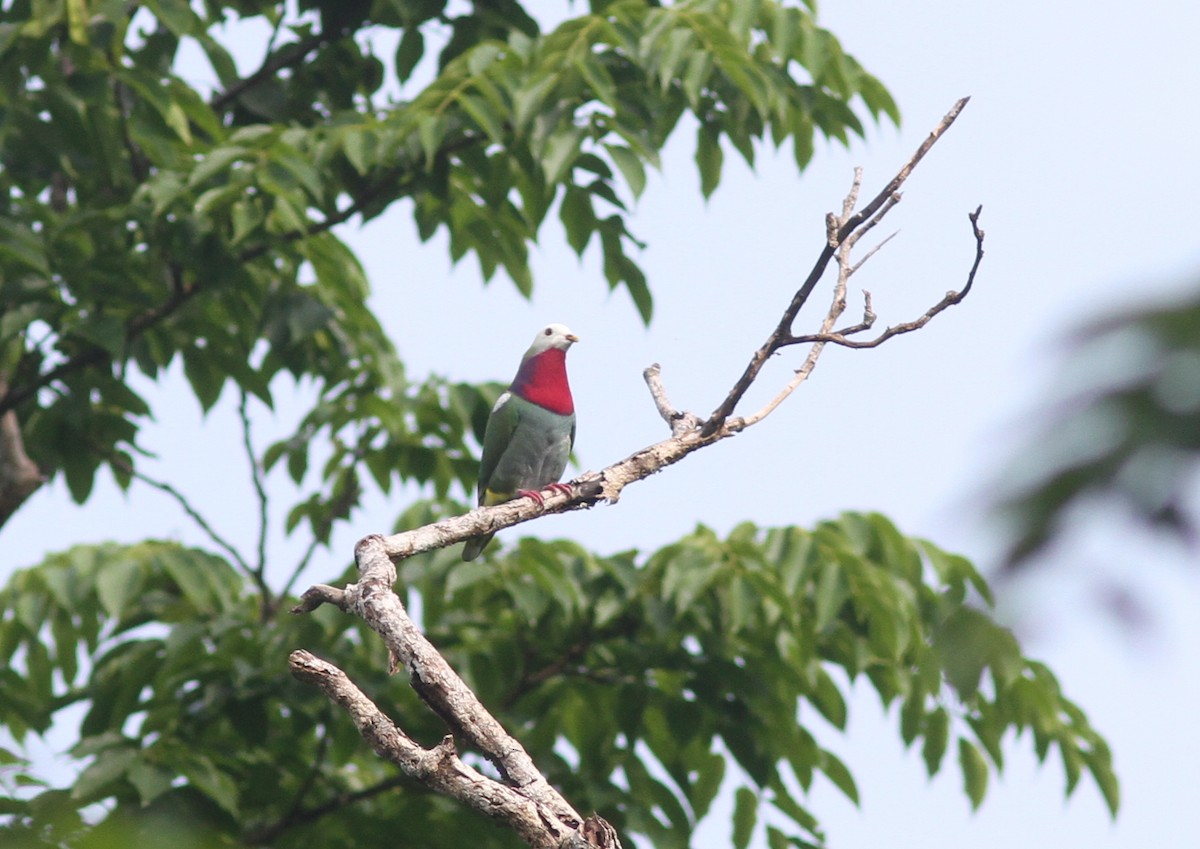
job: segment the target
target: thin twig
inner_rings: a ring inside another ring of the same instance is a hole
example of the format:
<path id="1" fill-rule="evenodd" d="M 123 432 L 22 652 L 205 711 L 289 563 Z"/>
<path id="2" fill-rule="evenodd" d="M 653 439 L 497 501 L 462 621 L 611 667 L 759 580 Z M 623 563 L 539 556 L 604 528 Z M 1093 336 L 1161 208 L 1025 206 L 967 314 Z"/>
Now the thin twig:
<path id="1" fill-rule="evenodd" d="M 85 368 L 110 362 L 113 357 L 107 349 L 95 346 L 67 360 L 22 386 L 11 388 L 0 397 L 0 413 L 7 412 L 33 397 L 38 390 Z M 191 299 L 202 288 L 196 283 L 182 283 L 173 289 L 171 296 L 158 305 L 134 316 L 126 325 L 125 339 L 127 343 L 133 340 L 171 315 Z"/>
<path id="2" fill-rule="evenodd" d="M 259 530 L 257 544 L 257 558 L 256 571 L 261 575 L 265 574 L 266 562 L 266 545 L 268 526 L 268 498 L 264 485 L 259 464 L 252 444 L 251 424 L 247 409 L 248 393 L 241 389 L 238 411 L 242 429 L 243 446 L 251 473 L 252 480 L 259 506 Z"/>
<path id="3" fill-rule="evenodd" d="M 140 471 L 120 456 L 110 456 L 109 461 L 111 465 L 145 484 L 170 496 L 216 546 L 226 552 L 244 574 L 252 578 L 261 586 L 261 576 L 256 576 L 255 571 L 236 548 L 213 527 L 183 493 L 171 484 L 152 477 Z"/>
<path id="4" fill-rule="evenodd" d="M 969 293 L 974 283 L 976 274 L 984 255 L 983 245 L 985 233 L 977 224 L 982 209 L 981 205 L 973 212 L 968 214 L 976 244 L 975 258 L 967 277 L 966 283 L 961 291 L 950 291 L 938 302 L 917 319 L 888 327 L 882 334 L 872 340 L 856 340 L 847 338 L 848 334 L 844 332 L 832 333 L 822 332 L 807 335 L 788 337 L 782 340 L 781 346 L 812 343 L 823 344 L 827 343 L 855 349 L 867 349 L 877 347 L 891 338 L 920 329 L 936 316 L 950 307 L 961 303 Z"/>

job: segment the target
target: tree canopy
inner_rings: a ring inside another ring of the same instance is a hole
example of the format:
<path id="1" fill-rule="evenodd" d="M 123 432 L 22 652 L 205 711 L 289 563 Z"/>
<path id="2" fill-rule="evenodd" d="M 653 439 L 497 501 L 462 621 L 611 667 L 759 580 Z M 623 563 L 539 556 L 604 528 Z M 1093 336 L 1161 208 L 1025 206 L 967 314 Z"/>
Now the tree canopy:
<path id="1" fill-rule="evenodd" d="M 319 395 L 291 435 L 255 458 L 257 474 L 282 462 L 298 486 L 319 456 L 321 486 L 298 494 L 285 529 L 321 542 L 352 514 L 364 487 L 417 481 L 428 495 L 397 519 L 406 528 L 465 509 L 454 497 L 473 487 L 479 439 L 497 387 L 410 376 L 367 304 L 369 282 L 336 228 L 400 206 L 424 239 L 444 228 L 455 261 L 471 253 L 488 279 L 500 270 L 526 296 L 534 290 L 527 252 L 548 216 L 557 215 L 575 252 L 597 243 L 605 279 L 652 319 L 651 285 L 636 263 L 636 221 L 629 208 L 674 129 L 693 127 L 703 194 L 716 190 L 726 147 L 752 162 L 759 144 L 789 144 L 802 170 L 819 136 L 847 143 L 869 119 L 899 120 L 888 91 L 815 22 L 811 7 L 752 0 L 603 1 L 546 30 L 518 2 L 147 2 L 14 2 L 0 13 L 0 189 L 0 522 L 48 476 L 61 474 L 81 502 L 104 467 L 125 487 L 140 479 L 138 430 L 154 411 L 129 383 L 131 369 L 156 380 L 176 361 L 205 409 L 232 387 L 244 412 L 300 379 L 314 382 Z M 804 796 L 819 775 L 857 801 L 852 770 L 817 741 L 812 719 L 845 728 L 848 686 L 862 678 L 899 711 L 900 740 L 920 747 L 930 775 L 953 753 L 970 803 L 980 804 L 1009 732 L 1029 731 L 1038 757 L 1061 756 L 1070 792 L 1087 771 L 1115 811 L 1118 793 L 1107 746 L 1046 667 L 1024 657 L 1014 638 L 991 618 L 989 586 L 970 563 L 869 513 L 847 513 L 811 529 L 741 526 L 723 537 L 704 527 L 659 551 L 594 554 L 571 542 L 525 541 L 469 565 L 442 549 L 403 562 L 399 592 L 420 606 L 422 627 L 555 784 L 582 809 L 598 811 L 638 845 L 684 846 L 722 788 L 735 795 L 730 843 L 744 848 L 757 833 L 772 846 L 823 844 L 824 832 Z M 264 562 L 214 541 L 210 551 L 161 540 L 76 546 L 14 575 L 0 594 L 0 722 L 18 744 L 75 709 L 82 711 L 71 787 L 49 787 L 19 752 L 5 749 L 0 834 L 11 846 L 208 845 L 518 845 L 516 837 L 396 772 L 320 694 L 293 681 L 282 661 L 294 646 L 319 646 L 427 744 L 447 730 L 403 681 L 386 676 L 373 633 L 328 609 L 297 619 L 281 608 L 307 557 L 284 588 L 268 584 Z M 238 63 L 229 32 L 264 23 L 268 41 L 250 68 Z M 215 84 L 197 85 L 181 65 L 203 55 Z"/>

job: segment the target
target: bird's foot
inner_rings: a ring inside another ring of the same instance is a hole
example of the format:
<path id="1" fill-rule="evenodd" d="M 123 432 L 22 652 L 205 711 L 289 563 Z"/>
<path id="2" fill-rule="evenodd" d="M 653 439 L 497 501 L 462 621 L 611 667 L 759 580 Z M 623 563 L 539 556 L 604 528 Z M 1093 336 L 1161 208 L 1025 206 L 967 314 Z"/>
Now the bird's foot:
<path id="1" fill-rule="evenodd" d="M 516 491 L 517 496 L 522 496 L 527 497 L 533 500 L 540 506 L 544 506 L 544 498 L 539 490 L 520 489 Z M 569 495 L 572 493 L 571 485 L 557 482 L 548 484 L 545 488 L 555 493 Z"/>
<path id="2" fill-rule="evenodd" d="M 544 506 L 544 499 L 539 491 L 525 489 L 517 490 L 517 495 L 527 497 L 535 501 L 540 506 Z"/>

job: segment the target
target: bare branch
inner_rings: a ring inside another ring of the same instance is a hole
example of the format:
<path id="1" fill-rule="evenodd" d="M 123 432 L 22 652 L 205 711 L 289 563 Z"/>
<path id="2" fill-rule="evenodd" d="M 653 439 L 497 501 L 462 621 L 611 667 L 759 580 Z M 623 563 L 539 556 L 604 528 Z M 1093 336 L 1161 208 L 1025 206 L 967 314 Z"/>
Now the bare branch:
<path id="1" fill-rule="evenodd" d="M 337 668 L 304 652 L 292 652 L 290 663 L 294 676 L 316 685 L 351 715 L 362 734 L 377 752 L 426 785 L 506 823 L 533 847 L 590 846 L 620 847 L 610 826 L 599 833 L 614 840 L 604 843 L 576 841 L 585 821 L 544 778 L 520 743 L 508 734 L 420 631 L 391 587 L 397 575 L 381 536 L 373 535 L 359 541 L 354 555 L 362 578 L 343 593 L 348 609 L 363 618 L 382 637 L 393 660 L 408 669 L 413 689 L 456 733 L 481 752 L 499 769 L 503 782 L 490 779 L 460 761 L 448 735 L 437 748 L 426 751 L 405 735 Z"/>
<path id="2" fill-rule="evenodd" d="M 308 613 L 316 609 L 323 604 L 332 604 L 344 612 L 351 612 L 351 607 L 345 591 L 328 585 L 318 584 L 312 586 L 303 593 L 298 603 L 289 611 L 294 614 Z"/>
<path id="3" fill-rule="evenodd" d="M 974 261 L 968 274 L 966 283 L 961 291 L 950 291 L 938 302 L 917 319 L 889 327 L 876 338 L 869 340 L 855 340 L 847 338 L 850 332 L 857 332 L 867 328 L 860 327 L 834 333 L 822 332 L 815 334 L 783 338 L 781 345 L 813 343 L 822 344 L 829 343 L 856 349 L 867 349 L 877 347 L 891 338 L 920 329 L 936 316 L 950 307 L 961 303 L 973 286 L 976 274 L 984 255 L 983 244 L 985 233 L 977 224 L 982 209 L 981 205 L 973 212 L 968 214 L 976 244 L 976 251 Z"/>
<path id="4" fill-rule="evenodd" d="M 643 375 L 651 394 L 658 412 L 671 429 L 672 436 L 679 436 L 698 427 L 700 423 L 699 417 L 689 411 L 679 411 L 674 408 L 667 397 L 665 388 L 661 380 L 661 367 L 657 362 L 644 369 Z"/>
<path id="5" fill-rule="evenodd" d="M 310 53 L 337 37 L 337 33 L 322 32 L 314 33 L 299 41 L 285 46 L 275 57 L 266 61 L 252 74 L 235 82 L 222 92 L 213 97 L 210 105 L 213 110 L 219 112 L 228 107 L 235 99 L 246 91 L 262 83 L 283 69 L 303 63 Z"/>
<path id="6" fill-rule="evenodd" d="M 874 246 L 857 262 L 852 265 L 849 270 L 849 274 L 852 275 L 858 271 L 864 264 L 897 235 L 899 231 L 895 231 Z M 852 248 L 858 240 L 848 240 L 846 244 Z"/>
<path id="7" fill-rule="evenodd" d="M 844 242 L 867 221 L 871 220 L 889 200 L 894 205 L 893 198 L 916 166 L 929 150 L 953 123 L 970 99 L 965 97 L 957 102 L 935 127 L 913 155 L 878 195 L 864 208 L 835 227 L 831 215 L 827 217 L 827 243 L 806 279 L 784 312 L 776 328 L 761 347 L 755 352 L 741 377 L 705 423 L 702 431 L 706 436 L 717 432 L 732 413 L 769 358 L 780 346 L 781 340 L 792 335 L 794 321 L 833 258 L 837 246 Z"/>
<path id="8" fill-rule="evenodd" d="M 877 316 L 873 310 L 871 292 L 864 290 L 863 294 L 864 298 L 864 308 L 863 317 L 860 323 L 837 330 L 835 333 L 842 336 L 848 336 L 869 330 L 873 326 Z M 855 267 L 855 269 L 862 264 L 861 261 Z"/>

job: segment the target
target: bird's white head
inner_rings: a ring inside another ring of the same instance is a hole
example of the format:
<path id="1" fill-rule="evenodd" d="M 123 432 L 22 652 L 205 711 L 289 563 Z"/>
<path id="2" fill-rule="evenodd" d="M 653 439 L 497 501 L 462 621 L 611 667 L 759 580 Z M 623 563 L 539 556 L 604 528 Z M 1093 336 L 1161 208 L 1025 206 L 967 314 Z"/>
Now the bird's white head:
<path id="1" fill-rule="evenodd" d="M 525 354 L 526 358 L 539 354 L 550 349 L 559 349 L 565 351 L 574 343 L 579 341 L 579 337 L 574 334 L 563 324 L 554 323 L 546 326 L 537 333 L 529 349 Z"/>

